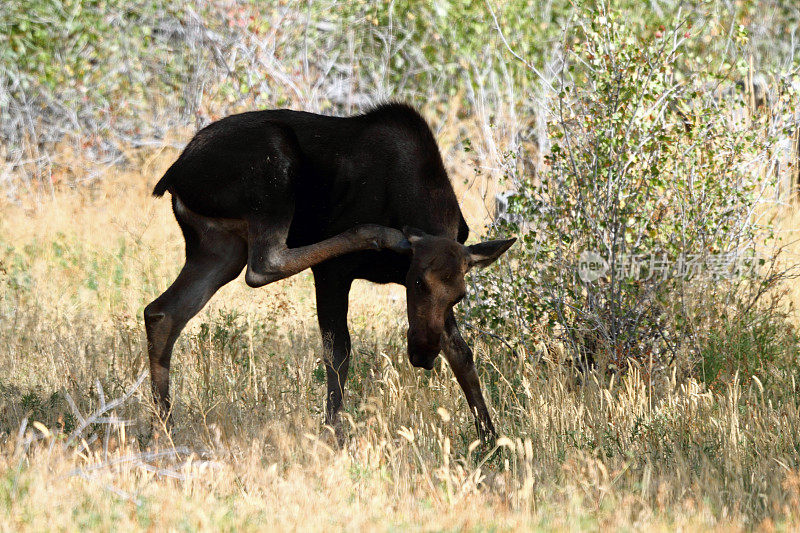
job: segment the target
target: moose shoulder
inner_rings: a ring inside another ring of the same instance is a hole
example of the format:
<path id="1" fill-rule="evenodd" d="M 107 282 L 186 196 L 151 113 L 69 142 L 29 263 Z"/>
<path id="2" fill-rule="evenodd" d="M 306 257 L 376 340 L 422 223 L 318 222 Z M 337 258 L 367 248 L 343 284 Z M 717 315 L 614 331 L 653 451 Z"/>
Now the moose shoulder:
<path id="1" fill-rule="evenodd" d="M 173 209 L 186 243 L 186 262 L 174 283 L 144 310 L 153 393 L 164 417 L 169 415 L 169 367 L 173 345 L 181 330 L 222 285 L 234 280 L 246 266 L 246 283 L 255 288 L 312 268 L 315 281 L 319 325 L 322 333 L 327 374 L 326 422 L 334 426 L 342 439 L 338 418 L 350 357 L 350 338 L 347 325 L 348 295 L 353 279 L 406 285 L 407 296 L 409 361 L 415 366 L 430 369 L 439 353 L 443 352 L 463 389 L 482 439 L 495 434 L 481 391 L 471 351 L 459 333 L 452 307 L 464 296 L 464 276 L 471 267 L 488 265 L 512 245 L 514 239 L 463 246 L 469 233 L 434 138 L 424 119 L 410 106 L 389 103 L 354 117 L 333 117 L 288 110 L 255 111 L 227 117 L 199 130 L 154 189 L 156 197 L 171 192 Z"/>

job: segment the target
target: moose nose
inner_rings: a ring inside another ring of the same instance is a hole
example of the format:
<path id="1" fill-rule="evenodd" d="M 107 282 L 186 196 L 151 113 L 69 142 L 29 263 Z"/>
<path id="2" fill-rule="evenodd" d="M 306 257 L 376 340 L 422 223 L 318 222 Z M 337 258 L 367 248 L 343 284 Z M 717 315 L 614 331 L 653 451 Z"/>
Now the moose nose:
<path id="1" fill-rule="evenodd" d="M 426 370 L 432 370 L 437 356 L 438 356 L 438 351 L 430 352 L 420 352 L 409 347 L 409 358 L 412 365 L 417 368 L 422 368 Z"/>
<path id="2" fill-rule="evenodd" d="M 408 335 L 408 353 L 411 364 L 415 367 L 431 370 L 440 351 L 440 336 L 427 336 L 418 332 L 413 330 L 409 330 Z"/>

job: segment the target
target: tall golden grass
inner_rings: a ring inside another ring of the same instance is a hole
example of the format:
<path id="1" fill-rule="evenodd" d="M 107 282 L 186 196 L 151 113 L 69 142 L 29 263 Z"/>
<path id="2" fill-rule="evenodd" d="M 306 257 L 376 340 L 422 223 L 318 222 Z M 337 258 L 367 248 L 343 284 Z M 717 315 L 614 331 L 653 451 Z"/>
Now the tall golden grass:
<path id="1" fill-rule="evenodd" d="M 800 396 L 793 378 L 781 394 L 744 375 L 715 390 L 676 374 L 646 380 L 635 366 L 620 376 L 579 375 L 552 356 L 538 363 L 512 356 L 489 339 L 473 337 L 476 357 L 501 437 L 493 449 L 479 447 L 463 396 L 445 362 L 429 373 L 413 369 L 405 357 L 403 288 L 357 283 L 351 297 L 350 323 L 354 341 L 354 360 L 346 396 L 347 443 L 342 450 L 332 447 L 329 432 L 322 426 L 323 384 L 311 278 L 308 272 L 255 291 L 238 280 L 223 288 L 187 328 L 176 346 L 172 374 L 176 424 L 169 437 L 154 438 L 150 431 L 149 382 L 132 387 L 148 366 L 140 311 L 169 284 L 182 264 L 183 242 L 167 201 L 149 197 L 150 186 L 176 155 L 171 148 L 129 154 L 139 164 L 129 170 L 107 169 L 92 186 L 31 189 L 2 205 L 0 240 L 0 525 L 3 529 L 202 530 L 324 529 L 373 530 L 408 528 L 425 530 L 518 529 L 794 529 L 800 521 Z M 453 180 L 473 229 L 480 229 L 487 215 L 485 200 L 497 186 L 491 172 L 474 180 L 473 161 L 447 148 L 454 123 L 438 130 Z M 78 432 L 81 420 L 130 390 L 133 396 L 87 429 Z M 791 233 L 800 221 L 792 207 L 780 211 L 780 226 Z"/>

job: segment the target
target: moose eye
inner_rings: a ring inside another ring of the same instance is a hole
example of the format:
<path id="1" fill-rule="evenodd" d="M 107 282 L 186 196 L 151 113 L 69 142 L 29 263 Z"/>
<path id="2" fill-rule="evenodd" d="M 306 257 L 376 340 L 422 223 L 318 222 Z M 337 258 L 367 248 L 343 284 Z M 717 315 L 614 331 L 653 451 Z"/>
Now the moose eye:
<path id="1" fill-rule="evenodd" d="M 415 286 L 417 289 L 422 291 L 426 289 L 426 286 L 425 282 L 422 277 L 418 277 L 415 281 Z"/>

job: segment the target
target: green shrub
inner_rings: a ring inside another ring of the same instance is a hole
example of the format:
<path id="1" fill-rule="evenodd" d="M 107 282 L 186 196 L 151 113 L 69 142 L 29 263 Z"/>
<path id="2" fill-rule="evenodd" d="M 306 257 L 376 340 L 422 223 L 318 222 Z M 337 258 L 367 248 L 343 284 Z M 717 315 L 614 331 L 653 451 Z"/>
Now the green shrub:
<path id="1" fill-rule="evenodd" d="M 704 39 L 714 27 L 694 28 L 687 17 L 651 33 L 638 34 L 618 12 L 583 10 L 564 34 L 564 63 L 555 83 L 555 94 L 549 105 L 548 135 L 551 143 L 544 170 L 536 175 L 510 176 L 518 191 L 510 200 L 511 219 L 494 227 L 499 233 L 520 232 L 522 241 L 505 256 L 505 267 L 474 274 L 475 289 L 467 315 L 482 326 L 505 333 L 527 353 L 565 352 L 569 358 L 623 370 L 632 360 L 652 370 L 669 367 L 677 358 L 686 369 L 695 367 L 684 355 L 702 356 L 702 347 L 717 325 L 712 317 L 718 309 L 727 308 L 733 317 L 742 310 L 759 309 L 760 301 L 780 277 L 768 252 L 774 233 L 759 217 L 766 192 L 775 185 L 765 163 L 777 139 L 766 118 L 747 112 L 742 96 L 727 87 L 748 73 L 746 61 L 694 55 L 690 43 Z M 735 49 L 748 41 L 743 31 L 730 43 Z"/>
<path id="2" fill-rule="evenodd" d="M 715 390 L 723 388 L 731 376 L 738 374 L 742 383 L 750 383 L 754 378 L 764 387 L 773 391 L 780 391 L 782 383 L 790 382 L 797 372 L 799 337 L 786 313 L 773 307 L 761 309 L 751 309 L 733 316 L 727 315 L 718 317 L 716 327 L 710 330 L 699 350 L 696 373 L 701 380 Z"/>

